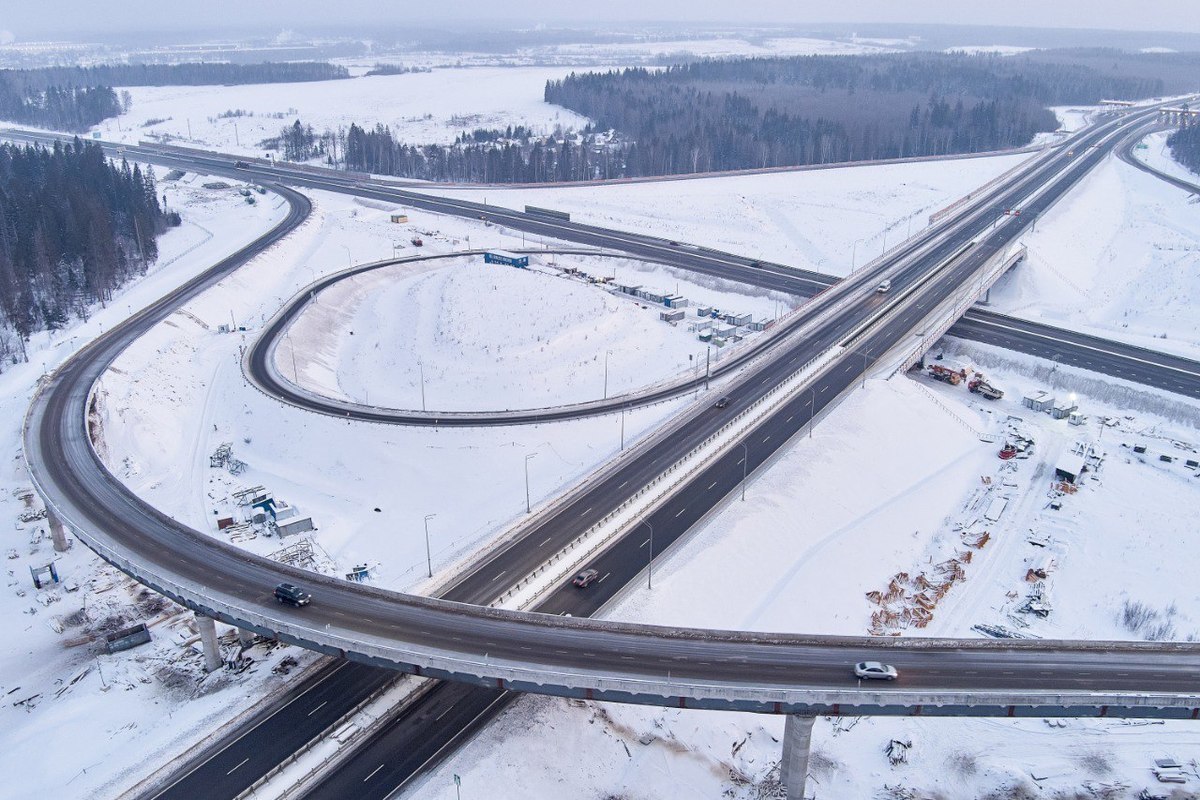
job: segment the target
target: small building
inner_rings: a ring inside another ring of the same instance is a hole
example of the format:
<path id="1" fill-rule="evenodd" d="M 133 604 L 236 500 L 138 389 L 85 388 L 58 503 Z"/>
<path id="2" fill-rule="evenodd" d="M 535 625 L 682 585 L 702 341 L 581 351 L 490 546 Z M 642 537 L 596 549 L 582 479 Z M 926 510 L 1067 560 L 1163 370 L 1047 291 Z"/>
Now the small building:
<path id="1" fill-rule="evenodd" d="M 1053 403 L 1050 407 L 1049 411 L 1054 419 L 1066 419 L 1079 408 L 1073 400 L 1062 400 Z"/>
<path id="2" fill-rule="evenodd" d="M 1085 424 L 1087 420 L 1087 416 L 1081 412 L 1076 410 L 1071 412 L 1068 418 L 1068 422 L 1072 425 L 1079 426 Z"/>
<path id="3" fill-rule="evenodd" d="M 1048 410 L 1055 404 L 1055 397 L 1047 392 L 1042 391 L 1030 394 L 1024 396 L 1023 401 L 1024 406 L 1038 412 L 1043 412 Z"/>
<path id="4" fill-rule="evenodd" d="M 311 531 L 315 529 L 311 516 L 305 516 L 303 517 L 294 517 L 290 519 L 278 521 L 276 523 L 276 527 L 281 538 L 291 535 Z"/>
<path id="5" fill-rule="evenodd" d="M 711 317 L 712 311 L 712 307 L 704 305 L 699 305 L 695 307 L 696 309 L 696 315 L 699 317 Z"/>
<path id="6" fill-rule="evenodd" d="M 529 263 L 529 256 L 517 254 L 502 250 L 493 250 L 484 253 L 484 263 L 504 265 L 519 268 L 527 268 Z"/>
<path id="7" fill-rule="evenodd" d="M 403 214 L 395 213 L 396 214 L 391 214 L 390 219 L 392 223 L 397 224 L 401 224 L 408 223 L 409 219 L 407 215 Z"/>
<path id="8" fill-rule="evenodd" d="M 748 326 L 749 330 L 754 331 L 763 331 L 772 324 L 772 320 L 763 320 L 759 321 L 752 321 Z"/>
<path id="9" fill-rule="evenodd" d="M 1071 452 L 1063 454 L 1055 468 L 1055 475 L 1057 479 L 1073 484 L 1077 481 L 1086 469 L 1086 453 Z"/>
<path id="10" fill-rule="evenodd" d="M 669 293 L 653 287 L 643 287 L 637 292 L 637 296 L 652 303 L 662 304 L 669 295 Z"/>
<path id="11" fill-rule="evenodd" d="M 732 312 L 724 314 L 722 318 L 731 325 L 736 326 L 744 326 L 749 324 L 752 320 L 752 315 L 748 313 L 742 314 Z"/>
<path id="12" fill-rule="evenodd" d="M 736 328 L 732 326 L 717 326 L 714 331 L 714 335 L 719 338 L 726 339 L 733 337 L 736 333 Z"/>
<path id="13" fill-rule="evenodd" d="M 614 283 L 615 288 L 621 293 L 633 296 L 639 296 L 639 292 L 642 287 L 638 284 Z"/>
<path id="14" fill-rule="evenodd" d="M 685 297 L 678 295 L 671 295 L 664 299 L 664 305 L 671 308 L 684 308 L 690 305 L 689 301 Z"/>
<path id="15" fill-rule="evenodd" d="M 705 342 L 711 342 L 713 338 L 713 331 L 711 327 L 702 330 L 698 333 L 698 337 L 700 341 Z"/>
<path id="16" fill-rule="evenodd" d="M 660 320 L 671 323 L 682 321 L 686 315 L 685 311 L 681 309 L 665 311 L 660 312 Z"/>

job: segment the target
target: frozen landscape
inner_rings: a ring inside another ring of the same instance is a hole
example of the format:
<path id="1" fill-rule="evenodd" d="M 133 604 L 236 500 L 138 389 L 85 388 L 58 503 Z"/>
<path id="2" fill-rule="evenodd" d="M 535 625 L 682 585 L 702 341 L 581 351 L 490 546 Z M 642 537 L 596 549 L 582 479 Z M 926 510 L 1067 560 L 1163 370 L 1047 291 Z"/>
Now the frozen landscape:
<path id="1" fill-rule="evenodd" d="M 623 624 L 838 637 L 956 639 L 957 657 L 979 642 L 1069 640 L 1175 645 L 1185 655 L 1200 638 L 1200 553 L 1192 542 L 1200 499 L 1200 402 L 1197 398 L 934 331 L 960 286 L 925 306 L 944 264 L 904 276 L 920 258 L 811 299 L 742 282 L 791 267 L 852 280 L 967 198 L 1066 150 L 1057 144 L 1108 120 L 1096 105 L 1054 106 L 1061 127 L 1016 152 L 891 163 L 557 186 L 427 186 L 422 192 L 471 206 L 437 214 L 401 201 L 389 181 L 334 174 L 312 189 L 312 171 L 261 172 L 241 161 L 155 172 L 160 201 L 183 222 L 159 238 L 159 258 L 147 273 L 52 332 L 34 331 L 0 374 L 0 439 L 10 456 L 0 478 L 0 511 L 14 521 L 1 600 L 10 646 L 0 658 L 0 797 L 156 797 L 184 763 L 232 730 L 258 727 L 261 704 L 295 696 L 325 657 L 221 622 L 214 670 L 197 616 L 105 563 L 75 536 L 66 553 L 53 549 L 49 514 L 22 449 L 26 411 L 47 377 L 96 338 L 285 220 L 289 207 L 269 181 L 293 182 L 313 203 L 305 222 L 141 334 L 106 368 L 89 397 L 85 440 L 123 489 L 210 541 L 316 573 L 352 590 L 363 622 L 395 592 L 433 596 L 520 547 L 537 548 L 534 572 L 496 575 L 493 606 L 522 611 L 557 592 L 578 604 L 561 613 Z M 415 676 L 371 696 L 239 797 L 296 798 L 345 771 L 392 719 L 408 721 L 417 738 L 474 728 L 412 767 L 411 777 L 383 791 L 369 779 L 414 754 L 390 751 L 352 794 L 413 798 L 789 798 L 783 715 L 688 709 L 668 670 L 635 689 L 665 707 L 523 694 L 498 713 L 444 720 Z M 336 58 L 356 77 L 308 84 L 131 87 L 132 108 L 93 129 L 126 148 L 151 137 L 244 157 L 296 117 L 320 130 L 381 124 L 409 143 L 446 144 L 470 129 L 525 125 L 540 133 L 583 129 L 588 118 L 542 100 L 543 84 L 580 69 L 690 60 L 902 53 L 922 46 L 918 34 L 813 36 L 732 29 L 727 33 L 575 43 L 557 34 L 492 52 L 427 50 Z M 1200 727 L 1188 719 L 1105 719 L 1100 713 L 1042 718 L 822 715 L 813 728 L 806 797 L 819 799 L 1178 800 L 1200 796 Z M 1028 255 L 989 290 L 987 310 L 1200 360 L 1200 225 L 1196 197 L 1109 154 L 1004 249 L 1024 245 Z M 272 370 L 307 393 L 371 408 L 453 413 L 546 409 L 629 395 L 704 371 L 775 334 L 784 315 L 849 315 L 833 335 L 815 323 L 787 341 L 790 367 L 773 374 L 769 358 L 668 401 L 555 422 L 493 426 L 393 425 L 309 411 L 257 389 L 247 354 L 282 308 L 308 298 L 274 345 Z M 712 469 L 703 512 L 670 545 L 656 550 L 650 521 L 684 514 L 704 485 L 684 485 Z M 975 671 L 943 684 L 936 669 L 906 671 L 890 689 L 968 697 Z M 1146 135 L 1135 155 L 1168 174 L 1200 182 L 1171 156 L 1162 131 Z M 496 649 L 480 648 L 460 674 L 505 690 Z M 599 667 L 560 649 L 535 692 Z M 315 589 L 312 607 L 278 608 L 283 620 L 330 620 L 339 598 Z M 880 351 L 865 352 L 866 329 L 880 333 L 910 305 L 921 312 Z M 1000 41 L 944 49 L 1004 61 L 1033 48 Z M 525 206 L 545 208 L 568 240 L 522 231 Z M 771 429 L 785 405 L 810 391 L 815 421 Z M 627 544 L 634 553 L 628 575 L 586 571 Z M 618 251 L 632 233 L 658 237 L 653 262 Z M 1011 218 L 956 240 L 953 265 L 971 245 L 1017 225 Z M 1071 687 L 1096 709 L 1106 688 L 1083 672 Z M 669 641 L 680 687 L 687 685 L 688 638 Z M 1075 663 L 1065 648 L 1045 654 L 1046 681 Z M 378 62 L 432 68 L 400 75 L 361 77 Z M 122 652 L 110 644 L 142 623 L 150 642 Z M 756 660 L 740 655 L 721 691 L 734 689 Z M 823 682 L 796 665 L 795 687 L 820 694 Z M 527 268 L 485 262 L 498 255 L 528 254 Z M 613 498 L 594 525 L 586 497 Z M 737 489 L 713 490 L 735 458 Z M 911 351 L 930 345 L 922 366 L 899 369 Z M 720 278 L 685 268 L 702 258 L 718 265 Z M 744 318 L 713 340 L 714 318 Z M 343 270 L 349 276 L 317 293 L 311 286 Z M 737 255 L 739 272 L 702 247 Z M 856 691 L 848 655 L 842 691 Z M 312 623 L 307 647 L 331 629 Z M 750 447 L 772 454 L 755 468 Z M 53 583 L 34 585 L 52 563 Z"/>

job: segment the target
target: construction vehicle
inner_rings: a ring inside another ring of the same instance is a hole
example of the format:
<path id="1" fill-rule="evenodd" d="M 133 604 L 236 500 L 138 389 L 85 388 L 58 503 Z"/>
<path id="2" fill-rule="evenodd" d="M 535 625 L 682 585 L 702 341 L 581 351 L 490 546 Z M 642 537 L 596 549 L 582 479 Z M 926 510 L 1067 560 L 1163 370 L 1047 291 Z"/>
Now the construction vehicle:
<path id="1" fill-rule="evenodd" d="M 419 247 L 423 247 L 423 241 L 420 237 L 414 236 L 410 241 L 413 246 Z"/>
<path id="2" fill-rule="evenodd" d="M 931 376 L 936 379 L 954 385 L 958 385 L 962 380 L 966 378 L 966 371 L 958 367 L 939 363 L 934 363 L 929 365 L 928 369 Z"/>
<path id="3" fill-rule="evenodd" d="M 969 391 L 979 394 L 985 398 L 991 400 L 997 400 L 1003 397 L 1004 393 L 1002 390 L 989 383 L 982 375 L 977 373 L 968 384 Z"/>

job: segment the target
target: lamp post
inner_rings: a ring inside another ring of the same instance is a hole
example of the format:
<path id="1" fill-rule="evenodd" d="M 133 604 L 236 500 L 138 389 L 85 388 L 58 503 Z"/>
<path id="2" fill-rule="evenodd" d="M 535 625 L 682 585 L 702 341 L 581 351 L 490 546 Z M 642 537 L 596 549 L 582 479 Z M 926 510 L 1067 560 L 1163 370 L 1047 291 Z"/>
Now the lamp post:
<path id="1" fill-rule="evenodd" d="M 419 360 L 418 362 L 420 382 L 421 402 L 422 411 L 426 411 L 425 384 L 423 370 L 423 363 Z"/>
<path id="2" fill-rule="evenodd" d="M 604 385 L 603 398 L 607 400 L 608 372 L 609 356 L 613 353 L 610 349 L 605 352 L 604 371 Z"/>
<path id="3" fill-rule="evenodd" d="M 427 552 L 427 567 L 428 577 L 432 578 L 431 550 L 430 544 L 428 523 L 430 519 L 434 518 L 437 514 L 427 514 L 424 518 L 424 522 L 425 540 Z"/>
<path id="4" fill-rule="evenodd" d="M 294 346 L 290 337 L 290 327 L 286 334 L 286 340 L 287 338 L 293 369 L 293 382 L 298 386 L 298 373 L 295 356 Z"/>
<path id="5" fill-rule="evenodd" d="M 643 523 L 650 529 L 649 547 L 650 549 L 648 563 L 648 589 L 652 589 L 652 566 L 654 550 L 653 537 L 654 534 L 653 527 L 649 521 L 643 520 Z"/>
<path id="6" fill-rule="evenodd" d="M 526 454 L 524 463 L 525 469 L 525 490 L 526 496 L 527 514 L 531 512 L 529 481 L 529 461 L 537 455 L 536 451 L 535 453 Z"/>
<path id="7" fill-rule="evenodd" d="M 745 502 L 745 491 L 747 479 L 748 463 L 748 444 L 744 441 L 742 444 L 744 455 L 742 462 L 743 464 L 743 477 L 741 491 L 741 500 Z"/>
<path id="8" fill-rule="evenodd" d="M 345 249 L 347 253 L 348 259 L 348 266 L 353 266 L 351 252 L 348 246 L 344 245 L 340 245 Z"/>

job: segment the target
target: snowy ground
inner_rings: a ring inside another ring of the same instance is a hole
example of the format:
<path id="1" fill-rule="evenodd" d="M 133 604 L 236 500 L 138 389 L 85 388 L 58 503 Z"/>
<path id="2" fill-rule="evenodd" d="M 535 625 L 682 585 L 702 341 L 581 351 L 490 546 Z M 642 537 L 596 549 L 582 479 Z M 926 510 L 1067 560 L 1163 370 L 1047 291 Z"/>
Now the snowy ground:
<path id="1" fill-rule="evenodd" d="M 688 371 L 704 369 L 707 345 L 697 340 L 695 307 L 685 308 L 686 320 L 670 323 L 660 320 L 664 307 L 617 292 L 610 284 L 592 283 L 563 271 L 577 269 L 595 278 L 619 276 L 620 280 L 676 292 L 694 302 L 768 319 L 792 309 L 796 298 L 739 287 L 741 291 L 694 284 L 689 273 L 622 258 L 534 255 L 529 270 L 484 264 L 480 256 L 404 264 L 346 279 L 308 305 L 275 355 L 280 373 L 316 393 L 389 407 L 480 411 L 554 406 L 626 393 Z M 725 345 L 724 350 L 748 345 L 758 334 L 748 334 L 741 345 Z M 716 360 L 729 356 L 715 347 Z"/>
<path id="2" fill-rule="evenodd" d="M 1167 140 L 1173 131 L 1160 131 L 1147 136 L 1141 141 L 1146 145 L 1146 149 L 1134 149 L 1134 156 L 1152 167 L 1173 176 L 1195 183 L 1200 181 L 1200 175 L 1193 172 L 1173 158 L 1170 149 L 1167 145 Z"/>
<path id="3" fill-rule="evenodd" d="M 1027 155 L 1008 156 L 756 175 L 585 187 L 522 189 L 455 190 L 445 193 L 516 208 L 528 204 L 570 211 L 573 220 L 624 230 L 643 231 L 648 218 L 655 220 L 654 231 L 659 236 L 712 247 L 836 275 L 844 275 L 881 254 L 887 244 L 893 245 L 927 225 L 929 215 L 1020 163 Z"/>
<path id="4" fill-rule="evenodd" d="M 774 467 L 750 483 L 747 503 L 730 502 L 655 569 L 655 589 L 633 588 L 606 610 L 606 617 L 653 623 L 853 634 L 867 634 L 880 607 L 867 597 L 898 579 L 912 596 L 916 590 L 896 573 L 950 583 L 923 631 L 909 624 L 903 635 L 977 635 L 970 627 L 978 622 L 1020 630 L 1027 635 L 1141 639 L 1167 623 L 1175 639 L 1200 631 L 1200 594 L 1192 584 L 1200 557 L 1189 543 L 1191 520 L 1178 510 L 1200 504 L 1200 486 L 1181 465 L 1158 463 L 1156 453 L 1184 454 L 1172 441 L 1197 441 L 1200 406 L 1181 404 L 1188 421 L 1176 422 L 1136 407 L 1180 409 L 1178 402 L 1150 391 L 1112 401 L 1078 395 L 1093 419 L 1083 428 L 1020 408 L 1020 395 L 1036 385 L 1036 363 L 1001 352 L 1001 369 L 983 352 L 981 366 L 1009 392 L 996 404 L 925 377 L 870 381 L 816 428 L 814 439 L 798 438 Z M 776 786 L 783 722 L 775 717 L 643 708 L 525 697 L 449 761 L 409 790 L 410 797 L 453 798 L 451 773 L 460 773 L 464 792 L 484 787 L 505 796 L 566 796 L 759 798 Z M 1152 758 L 1200 759 L 1200 731 L 1190 724 L 1071 721 L 1050 725 L 1040 720 L 820 719 L 815 730 L 809 789 L 818 798 L 1064 797 L 1124 785 L 1113 797 L 1129 797 L 1153 783 Z M 1096 439 L 1108 458 L 1057 511 L 1048 510 L 1050 478 L 1059 455 L 1078 439 Z M 1007 414 L 1020 415 L 1019 429 L 1035 441 L 1031 458 L 1002 463 L 997 442 L 983 442 L 977 434 L 1004 434 Z M 1047 619 L 1014 611 L 1036 587 L 1025 579 L 1029 569 L 1046 569 L 1045 594 L 1054 608 Z M 891 766 L 883 751 L 892 738 L 912 743 L 908 765 Z M 1139 460 L 1124 446 L 1144 442 L 1152 455 Z M 1057 380 L 1092 388 L 1084 377 L 1059 373 Z M 1101 437 L 1098 418 L 1106 414 L 1118 417 Z M 1200 775 L 1184 789 L 1200 788 Z"/>
<path id="5" fill-rule="evenodd" d="M 4 797 L 28 797 L 48 790 L 61 796 L 82 797 L 113 794 L 113 781 L 132 766 L 169 758 L 181 737 L 194 737 L 231 719 L 237 711 L 285 682 L 271 672 L 285 657 L 307 661 L 312 656 L 297 649 L 258 646 L 247 652 L 246 671 L 204 675 L 190 615 L 107 567 L 78 541 L 67 554 L 54 554 L 20 452 L 20 426 L 39 374 L 55 367 L 94 336 L 257 236 L 283 217 L 287 208 L 276 198 L 263 198 L 251 207 L 234 190 L 204 190 L 191 175 L 182 182 L 160 184 L 185 223 L 159 240 L 160 258 L 149 275 L 132 284 L 88 320 L 51 335 L 34 335 L 28 364 L 8 365 L 0 378 L 0 441 L 7 455 L 0 476 L 0 514 L 15 523 L 4 542 L 7 576 L 0 602 L 8 646 L 0 656 L 0 693 L 7 699 L 0 709 L 0 769 L 5 778 Z M 149 623 L 152 644 L 116 655 L 103 655 L 91 639 L 138 622 Z M 28 570 L 54 561 L 63 583 L 40 591 L 33 588 Z M 227 643 L 226 655 L 232 659 L 237 649 Z"/>
<path id="6" fill-rule="evenodd" d="M 995 310 L 1193 357 L 1200 355 L 1200 316 L 1195 312 L 1200 299 L 1200 218 L 1189 194 L 1112 157 L 1087 176 L 1073 192 L 1036 222 L 1036 230 L 1022 236 L 1029 252 L 1027 261 L 1003 277 L 991 291 L 991 304 Z"/>
<path id="7" fill-rule="evenodd" d="M 186 87 L 129 87 L 133 102 L 130 111 L 97 127 L 105 140 L 130 142 L 167 136 L 175 143 L 261 156 L 260 140 L 278 136 L 281 128 L 299 119 L 319 133 L 347 128 L 353 122 L 363 127 L 388 126 L 397 139 L 415 144 L 450 143 L 463 131 L 523 124 L 540 132 L 551 132 L 558 126 L 579 129 L 588 123 L 586 118 L 542 100 L 545 81 L 564 77 L 572 71 L 570 67 L 476 67 L 438 69 L 428 73 L 364 77 L 322 82 Z M 220 115 L 241 110 L 253 116 L 224 117 Z"/>

